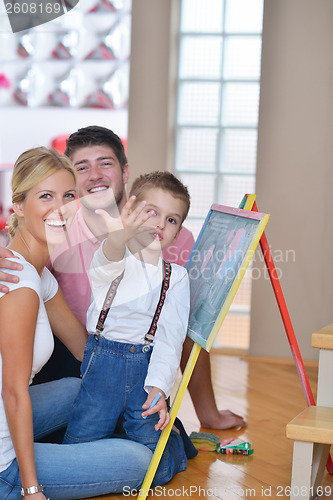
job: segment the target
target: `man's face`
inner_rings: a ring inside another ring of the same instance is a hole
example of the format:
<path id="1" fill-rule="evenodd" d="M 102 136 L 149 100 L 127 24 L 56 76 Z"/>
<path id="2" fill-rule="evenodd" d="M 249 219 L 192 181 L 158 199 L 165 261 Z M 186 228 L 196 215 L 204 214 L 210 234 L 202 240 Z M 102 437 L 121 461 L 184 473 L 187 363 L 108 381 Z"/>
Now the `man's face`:
<path id="1" fill-rule="evenodd" d="M 119 161 L 112 148 L 107 145 L 96 145 L 84 147 L 75 151 L 72 156 L 71 159 L 78 173 L 77 189 L 77 193 L 83 206 L 90 211 L 94 211 L 97 209 L 113 210 L 116 203 L 120 209 L 126 200 L 125 187 L 128 181 L 129 173 L 129 168 L 127 163 L 122 172 Z"/>

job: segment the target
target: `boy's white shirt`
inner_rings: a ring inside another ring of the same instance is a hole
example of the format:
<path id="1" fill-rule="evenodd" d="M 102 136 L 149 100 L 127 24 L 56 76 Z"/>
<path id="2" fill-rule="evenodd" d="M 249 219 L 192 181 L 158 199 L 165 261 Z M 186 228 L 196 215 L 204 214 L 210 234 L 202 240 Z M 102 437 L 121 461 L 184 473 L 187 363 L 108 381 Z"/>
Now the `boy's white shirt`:
<path id="1" fill-rule="evenodd" d="M 125 270 L 124 274 L 105 322 L 103 336 L 109 340 L 134 344 L 144 344 L 144 338 L 150 327 L 160 296 L 163 277 L 163 262 L 160 258 L 157 266 L 144 263 L 133 256 L 130 251 L 126 248 L 124 259 L 117 262 L 111 262 L 104 256 L 103 245 L 95 252 L 90 269 L 90 275 L 92 290 L 92 301 L 87 313 L 87 331 L 94 335 L 98 318 L 111 282 Z M 169 396 L 177 375 L 182 351 L 182 346 L 186 336 L 189 315 L 190 303 L 189 277 L 186 269 L 176 264 L 172 264 L 170 284 L 158 323 L 153 344 L 154 348 L 150 361 L 144 388 L 149 393 L 153 386 L 162 389 L 166 396 Z"/>

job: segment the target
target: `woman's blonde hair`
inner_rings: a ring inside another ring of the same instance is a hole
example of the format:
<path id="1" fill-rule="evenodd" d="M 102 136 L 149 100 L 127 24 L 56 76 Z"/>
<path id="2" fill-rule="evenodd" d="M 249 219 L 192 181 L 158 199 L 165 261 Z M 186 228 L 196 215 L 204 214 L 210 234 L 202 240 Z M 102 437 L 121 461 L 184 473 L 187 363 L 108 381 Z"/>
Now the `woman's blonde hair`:
<path id="1" fill-rule="evenodd" d="M 76 184 L 77 174 L 69 158 L 63 156 L 55 150 L 44 147 L 37 147 L 28 150 L 20 155 L 14 165 L 11 184 L 12 190 L 12 203 L 19 203 L 24 201 L 28 191 L 40 182 L 56 172 L 63 169 L 72 174 Z M 16 232 L 18 225 L 18 216 L 14 213 L 8 218 L 7 225 L 9 234 L 13 238 Z"/>

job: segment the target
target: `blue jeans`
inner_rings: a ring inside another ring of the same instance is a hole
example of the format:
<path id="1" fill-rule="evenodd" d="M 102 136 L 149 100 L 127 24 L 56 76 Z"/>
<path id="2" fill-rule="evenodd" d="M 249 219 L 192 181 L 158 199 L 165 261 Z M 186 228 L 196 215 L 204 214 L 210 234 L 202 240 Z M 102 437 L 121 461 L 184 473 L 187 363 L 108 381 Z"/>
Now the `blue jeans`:
<path id="1" fill-rule="evenodd" d="M 55 500 L 70 500 L 121 492 L 140 487 L 152 457 L 152 452 L 146 447 L 138 443 L 123 439 L 107 439 L 99 441 L 72 445 L 41 443 L 35 443 L 34 448 L 38 482 L 43 485 L 45 496 Z M 35 439 L 39 439 L 52 432 L 65 426 L 69 419 L 74 401 L 77 396 L 81 383 L 80 379 L 68 378 L 30 387 L 30 393 L 33 409 L 33 422 Z M 17 500 L 21 499 L 20 491 L 21 485 L 18 466 L 16 458 L 7 469 L 0 473 L 0 500 Z"/>
<path id="2" fill-rule="evenodd" d="M 108 340 L 101 336 L 90 335 L 87 342 L 82 367 L 82 385 L 77 399 L 74 405 L 72 416 L 67 429 L 64 443 L 76 443 L 90 441 L 109 437 L 114 433 L 118 419 L 122 416 L 124 420 L 123 427 L 128 439 L 146 445 L 151 451 L 155 450 L 161 431 L 156 431 L 154 427 L 159 419 L 158 413 L 149 416 L 145 419 L 140 415 L 144 411 L 142 407 L 148 396 L 144 389 L 144 383 L 147 373 L 151 352 L 142 352 L 142 345 L 123 343 Z M 154 479 L 154 485 L 167 483 L 177 472 L 187 469 L 187 461 L 182 439 L 175 431 L 172 430 Z"/>

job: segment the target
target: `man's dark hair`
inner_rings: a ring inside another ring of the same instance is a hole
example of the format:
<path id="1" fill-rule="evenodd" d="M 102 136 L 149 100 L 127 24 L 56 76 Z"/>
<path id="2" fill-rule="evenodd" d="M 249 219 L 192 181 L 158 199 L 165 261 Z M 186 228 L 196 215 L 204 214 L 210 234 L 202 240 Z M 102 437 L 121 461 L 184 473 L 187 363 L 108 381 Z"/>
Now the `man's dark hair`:
<path id="1" fill-rule="evenodd" d="M 70 135 L 66 143 L 66 149 L 64 154 L 70 158 L 72 158 L 74 153 L 79 149 L 85 147 L 103 145 L 110 147 L 114 152 L 120 164 L 122 170 L 127 162 L 127 158 L 125 152 L 121 139 L 112 130 L 99 126 L 89 126 L 80 129 L 76 132 Z"/>

